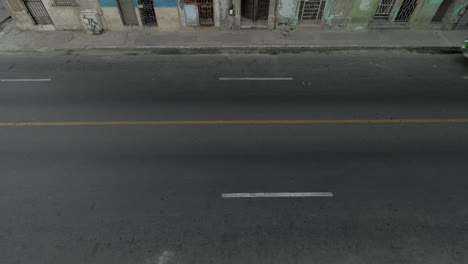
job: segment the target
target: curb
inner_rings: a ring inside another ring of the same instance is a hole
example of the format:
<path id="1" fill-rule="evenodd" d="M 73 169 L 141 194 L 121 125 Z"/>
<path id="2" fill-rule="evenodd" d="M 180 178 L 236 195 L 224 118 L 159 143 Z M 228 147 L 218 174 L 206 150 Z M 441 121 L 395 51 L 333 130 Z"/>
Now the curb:
<path id="1" fill-rule="evenodd" d="M 424 46 L 406 45 L 312 45 L 217 45 L 197 46 L 194 45 L 190 46 L 90 46 L 79 48 L 26 49 L 22 50 L 0 50 L 0 53 L 35 53 L 62 52 L 69 54 L 76 52 L 125 52 L 129 55 L 148 54 L 215 54 L 230 53 L 234 54 L 239 53 L 282 54 L 308 52 L 317 52 L 321 53 L 345 51 L 374 50 L 401 50 L 413 52 L 432 54 L 458 54 L 462 53 L 459 45 L 428 45 Z"/>
<path id="2" fill-rule="evenodd" d="M 406 45 L 325 45 L 220 45 L 216 46 L 212 45 L 206 46 L 88 46 L 84 50 L 107 51 L 145 52 L 160 54 L 205 54 L 228 53 L 267 53 L 271 54 L 282 53 L 319 52 L 347 51 L 348 50 L 404 50 L 416 52 L 454 54 L 461 53 L 460 45 L 428 45 L 424 46 Z"/>

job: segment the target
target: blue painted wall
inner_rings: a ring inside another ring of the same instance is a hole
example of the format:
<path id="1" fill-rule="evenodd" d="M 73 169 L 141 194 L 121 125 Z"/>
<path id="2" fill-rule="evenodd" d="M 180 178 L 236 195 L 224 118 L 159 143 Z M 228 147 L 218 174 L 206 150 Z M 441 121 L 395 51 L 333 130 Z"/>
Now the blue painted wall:
<path id="1" fill-rule="evenodd" d="M 155 7 L 177 7 L 177 0 L 153 0 L 154 2 Z"/>
<path id="2" fill-rule="evenodd" d="M 156 8 L 173 7 L 177 7 L 178 1 L 176 0 L 153 0 L 153 3 Z M 103 7 L 118 7 L 117 0 L 99 0 L 100 6 Z M 133 0 L 134 5 L 135 7 L 138 6 L 138 0 Z"/>
<path id="3" fill-rule="evenodd" d="M 99 0 L 99 3 L 101 7 L 117 7 L 117 1 L 115 0 Z"/>

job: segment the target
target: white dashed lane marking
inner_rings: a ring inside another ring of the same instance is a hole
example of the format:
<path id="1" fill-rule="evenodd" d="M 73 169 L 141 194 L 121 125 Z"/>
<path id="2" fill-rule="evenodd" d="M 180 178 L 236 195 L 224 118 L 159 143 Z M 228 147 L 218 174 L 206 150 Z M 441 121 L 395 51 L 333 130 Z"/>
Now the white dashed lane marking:
<path id="1" fill-rule="evenodd" d="M 275 78 L 277 77 L 269 78 L 262 78 L 246 77 L 236 78 L 226 77 L 222 77 L 218 79 L 221 81 L 289 81 L 294 79 L 291 77 L 283 77 Z"/>
<path id="2" fill-rule="evenodd" d="M 301 197 L 333 197 L 333 193 L 331 192 L 278 192 L 276 193 L 225 193 L 221 194 L 222 198 L 275 198 L 279 197 L 280 198 Z"/>
<path id="3" fill-rule="evenodd" d="M 48 79 L 48 78 L 46 79 L 0 79 L 1 82 L 45 82 L 50 81 L 53 79 Z"/>

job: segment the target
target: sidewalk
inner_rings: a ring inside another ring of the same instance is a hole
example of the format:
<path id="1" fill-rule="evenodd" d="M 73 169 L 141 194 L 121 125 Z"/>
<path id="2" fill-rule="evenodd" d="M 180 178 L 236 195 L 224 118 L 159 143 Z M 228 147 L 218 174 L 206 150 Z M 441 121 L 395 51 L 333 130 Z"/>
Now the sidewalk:
<path id="1" fill-rule="evenodd" d="M 156 51 L 195 50 L 208 52 L 214 51 L 270 50 L 275 50 L 281 51 L 285 50 L 346 49 L 373 49 L 377 48 L 398 49 L 407 49 L 458 48 L 468 36 L 468 31 L 427 31 L 393 30 L 343 31 L 330 32 L 301 29 L 290 31 L 247 30 L 235 31 L 189 31 L 171 32 L 137 31 L 128 32 L 120 31 L 107 31 L 100 35 L 90 35 L 80 31 L 72 32 L 57 31 L 47 32 L 25 32 L 17 29 L 12 21 L 0 24 L 0 52 L 7 52 L 28 51 L 39 52 L 73 50 L 151 50 Z"/>

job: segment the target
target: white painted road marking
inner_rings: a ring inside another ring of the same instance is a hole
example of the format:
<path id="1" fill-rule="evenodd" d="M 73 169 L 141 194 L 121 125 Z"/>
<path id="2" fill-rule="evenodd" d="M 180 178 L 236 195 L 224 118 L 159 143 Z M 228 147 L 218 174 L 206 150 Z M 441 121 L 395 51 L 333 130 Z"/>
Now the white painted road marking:
<path id="1" fill-rule="evenodd" d="M 51 81 L 51 79 L 0 79 L 1 82 L 42 82 Z"/>
<path id="2" fill-rule="evenodd" d="M 293 78 L 289 77 L 271 78 L 253 78 L 249 77 L 235 78 L 225 78 L 223 77 L 218 79 L 221 81 L 237 81 L 241 80 L 254 81 L 286 81 L 293 80 Z"/>
<path id="3" fill-rule="evenodd" d="M 227 193 L 221 194 L 222 198 L 259 198 L 286 197 L 333 197 L 333 193 L 331 192 L 279 192 L 277 193 Z"/>
<path id="4" fill-rule="evenodd" d="M 468 79 L 468 76 L 465 76 L 464 79 Z"/>

